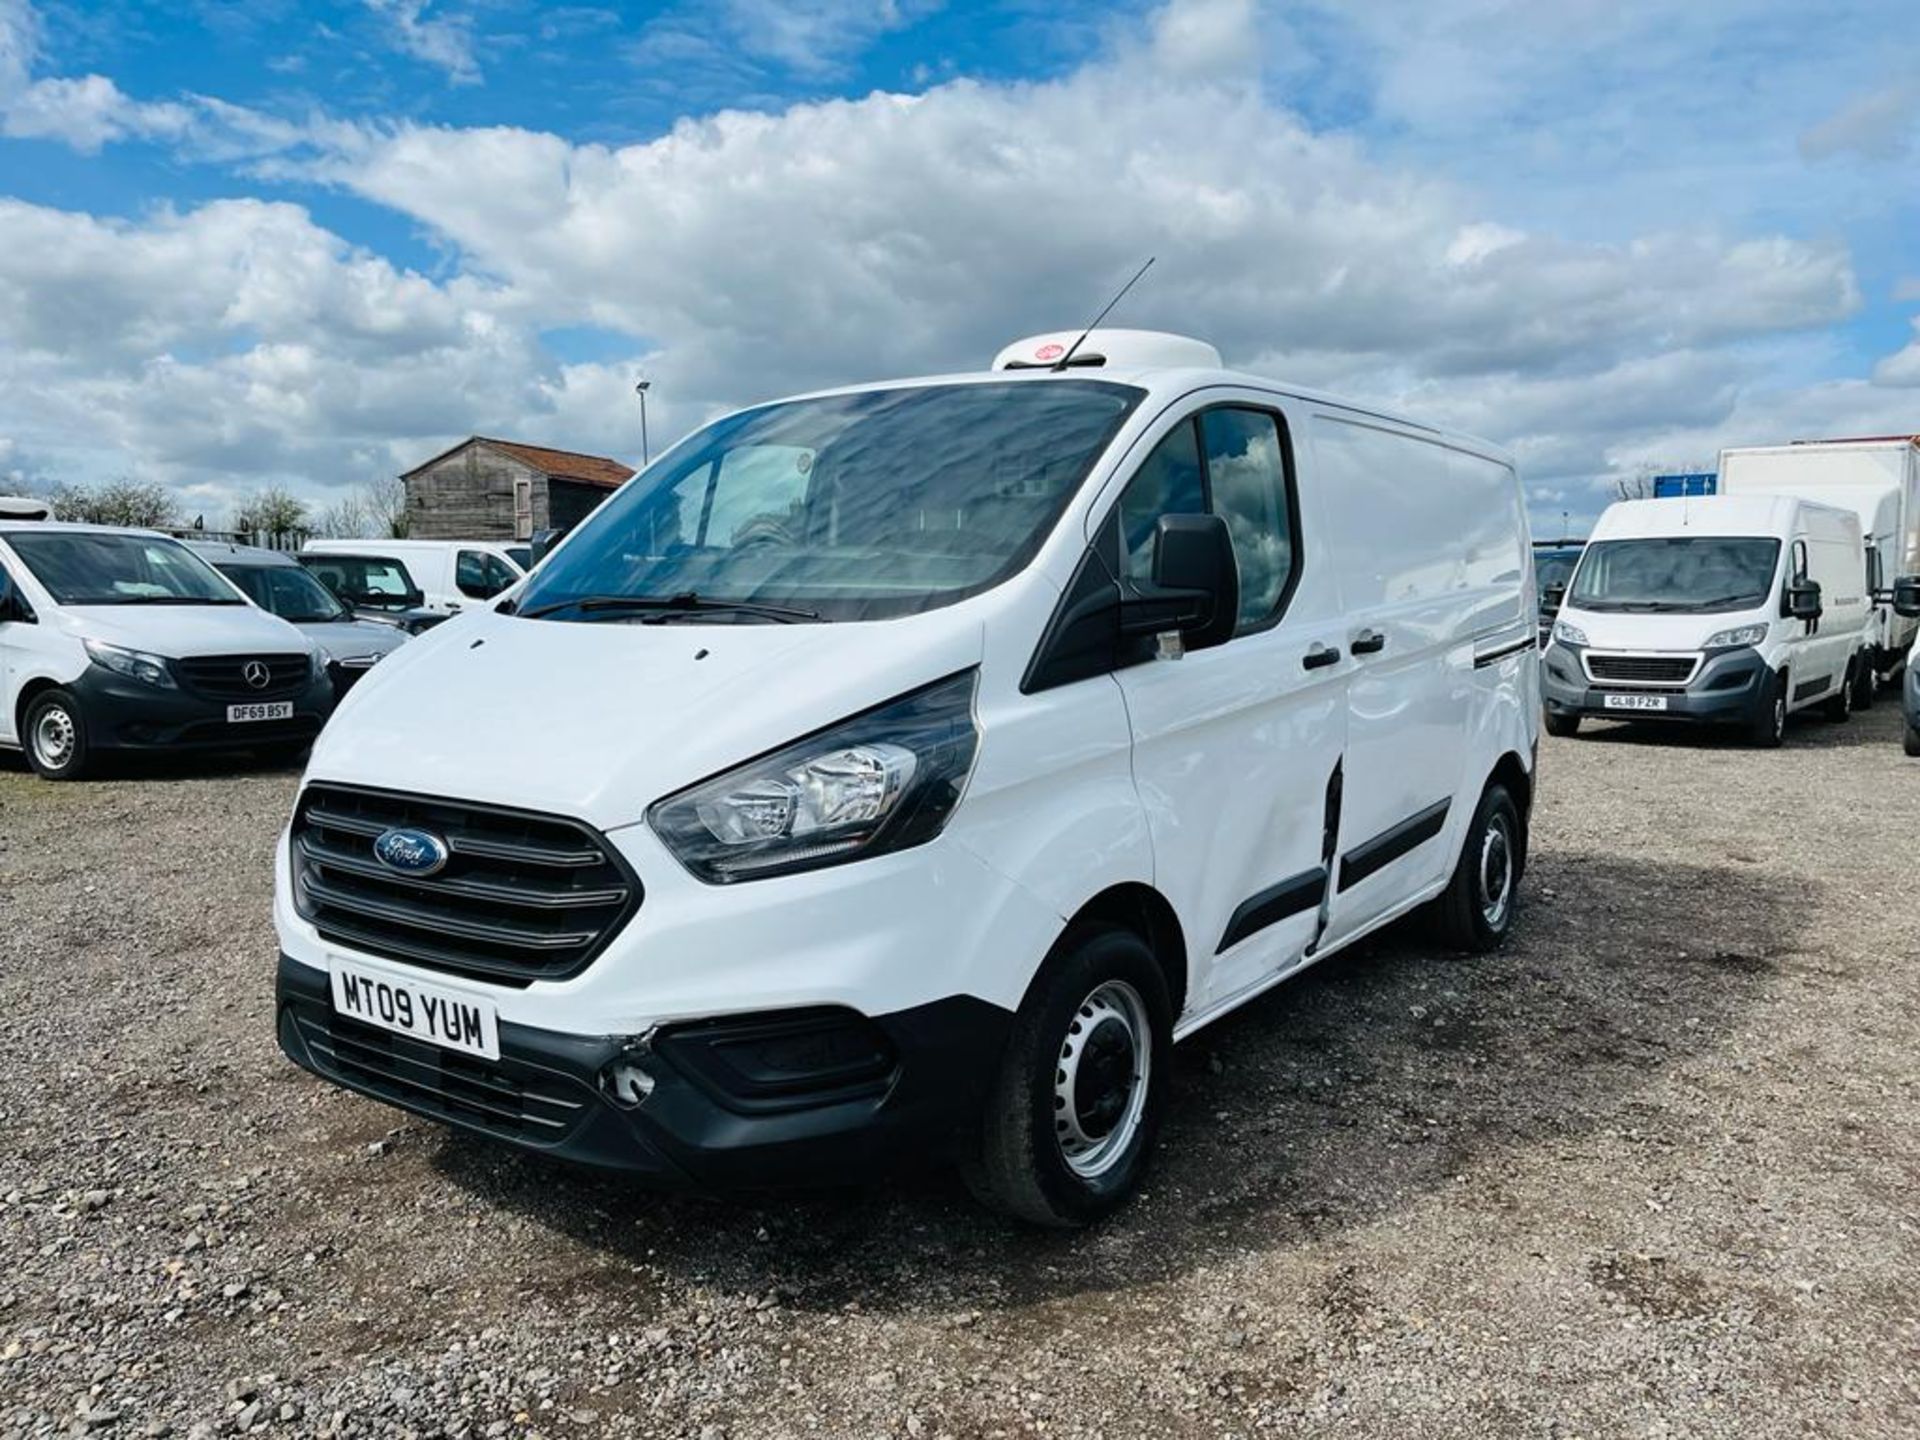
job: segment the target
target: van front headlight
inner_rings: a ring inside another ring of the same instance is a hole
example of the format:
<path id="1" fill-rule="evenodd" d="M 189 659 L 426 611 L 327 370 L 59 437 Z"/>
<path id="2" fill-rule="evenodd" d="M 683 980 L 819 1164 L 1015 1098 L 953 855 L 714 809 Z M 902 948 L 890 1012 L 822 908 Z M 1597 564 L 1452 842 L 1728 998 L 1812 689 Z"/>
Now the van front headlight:
<path id="1" fill-rule="evenodd" d="M 1563 644 L 1573 646 L 1586 646 L 1589 642 L 1587 634 L 1579 627 L 1565 620 L 1555 620 L 1552 631 L 1552 638 Z"/>
<path id="2" fill-rule="evenodd" d="M 972 714 L 978 672 L 968 671 L 920 689 L 657 802 L 648 812 L 647 821 L 679 861 L 700 880 L 718 884 L 813 869 L 923 844 L 941 832 L 960 798 L 977 752 L 978 732 Z"/>
<path id="3" fill-rule="evenodd" d="M 1766 639 L 1769 629 L 1768 624 L 1760 623 L 1726 629 L 1715 633 L 1707 638 L 1702 649 L 1758 645 Z"/>
<path id="4" fill-rule="evenodd" d="M 83 640 L 84 648 L 93 662 L 115 673 L 158 688 L 177 689 L 168 662 L 164 657 L 112 645 L 93 639 Z"/>

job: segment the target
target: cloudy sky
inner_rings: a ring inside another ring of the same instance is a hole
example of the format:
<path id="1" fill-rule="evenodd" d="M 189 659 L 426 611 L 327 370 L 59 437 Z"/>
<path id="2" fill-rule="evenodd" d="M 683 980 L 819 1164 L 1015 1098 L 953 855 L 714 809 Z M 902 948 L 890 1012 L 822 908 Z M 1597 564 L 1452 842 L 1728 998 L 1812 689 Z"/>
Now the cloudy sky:
<path id="1" fill-rule="evenodd" d="M 0 0 L 0 483 L 133 475 L 162 479 L 210 515 L 259 482 L 285 483 L 316 502 L 478 431 L 632 458 L 639 447 L 633 378 L 649 375 L 656 443 L 728 407 L 826 383 L 978 367 L 1008 338 L 1080 322 L 1149 253 L 1160 261 L 1117 321 L 1202 334 L 1242 367 L 1404 408 L 1512 445 L 1525 465 L 1541 530 L 1597 509 L 1611 477 L 1708 460 L 1722 443 L 1920 429 L 1920 36 L 1909 0 L 1335 0 L 1090 3 L 1068 0 L 707 0 L 621 6 L 505 0 Z"/>

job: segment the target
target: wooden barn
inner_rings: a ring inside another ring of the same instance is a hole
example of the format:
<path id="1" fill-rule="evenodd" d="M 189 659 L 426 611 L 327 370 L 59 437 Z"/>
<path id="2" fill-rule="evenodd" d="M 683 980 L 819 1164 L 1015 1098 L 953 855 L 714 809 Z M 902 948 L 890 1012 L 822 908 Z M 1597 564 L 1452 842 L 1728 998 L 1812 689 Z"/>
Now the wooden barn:
<path id="1" fill-rule="evenodd" d="M 542 529 L 570 529 L 636 472 L 613 459 L 475 435 L 403 475 L 409 538 L 526 541 Z"/>

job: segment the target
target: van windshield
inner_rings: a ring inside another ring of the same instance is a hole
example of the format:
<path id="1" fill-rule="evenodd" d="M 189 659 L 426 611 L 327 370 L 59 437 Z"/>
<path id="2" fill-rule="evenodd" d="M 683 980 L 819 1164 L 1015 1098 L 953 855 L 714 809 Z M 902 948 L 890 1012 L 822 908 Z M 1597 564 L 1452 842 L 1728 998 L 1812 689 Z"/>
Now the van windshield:
<path id="1" fill-rule="evenodd" d="M 104 532 L 10 532 L 8 542 L 26 566 L 61 605 L 243 605 L 247 603 L 206 564 L 180 544 L 164 537 Z"/>
<path id="2" fill-rule="evenodd" d="M 774 404 L 721 420 L 687 439 L 612 497 L 526 582 L 516 612 L 565 620 L 851 620 L 880 618 L 937 608 L 1000 583 L 1032 557 L 1094 462 L 1145 392 L 1108 381 L 1043 379 L 874 390 Z"/>
<path id="3" fill-rule="evenodd" d="M 320 623 L 350 618 L 346 607 L 306 570 L 296 564 L 280 565 L 221 565 L 216 567 L 262 608 L 292 623 Z"/>
<path id="4" fill-rule="evenodd" d="M 1712 612 L 1747 610 L 1764 605 L 1771 594 L 1780 541 L 1767 537 L 1700 537 L 1691 536 L 1602 541 L 1587 545 L 1566 601 L 1576 608 L 1593 611 Z"/>

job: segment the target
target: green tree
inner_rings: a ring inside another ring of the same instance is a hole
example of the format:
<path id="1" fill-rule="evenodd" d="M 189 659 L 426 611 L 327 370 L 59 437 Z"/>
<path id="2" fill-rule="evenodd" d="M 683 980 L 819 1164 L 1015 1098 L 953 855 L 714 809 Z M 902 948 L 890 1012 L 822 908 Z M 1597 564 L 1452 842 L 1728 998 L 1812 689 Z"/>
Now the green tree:
<path id="1" fill-rule="evenodd" d="M 235 508 L 231 529 L 246 534 L 287 534 L 304 531 L 310 528 L 307 505 L 282 487 L 277 486 L 258 491 Z"/>

